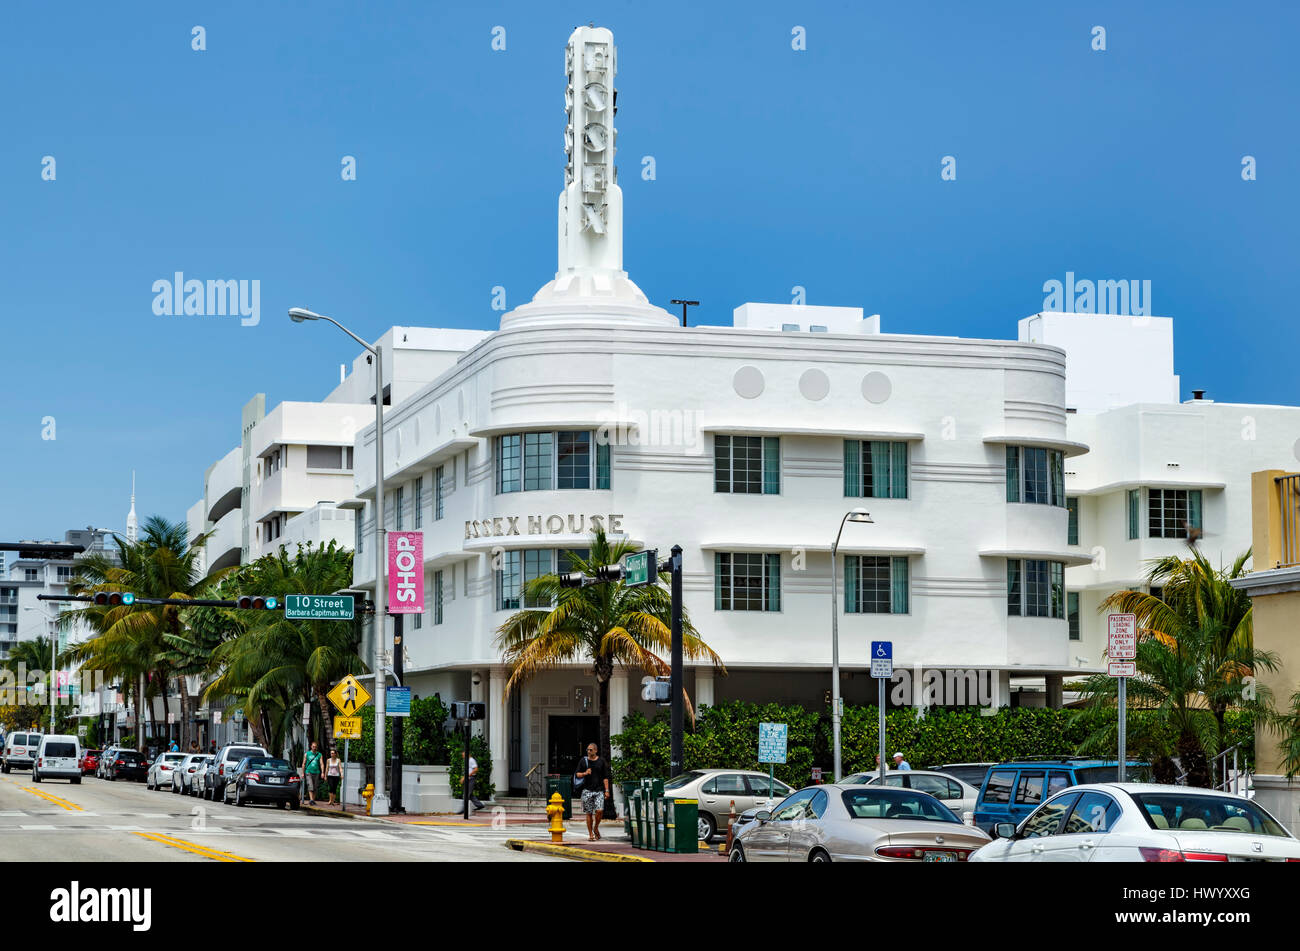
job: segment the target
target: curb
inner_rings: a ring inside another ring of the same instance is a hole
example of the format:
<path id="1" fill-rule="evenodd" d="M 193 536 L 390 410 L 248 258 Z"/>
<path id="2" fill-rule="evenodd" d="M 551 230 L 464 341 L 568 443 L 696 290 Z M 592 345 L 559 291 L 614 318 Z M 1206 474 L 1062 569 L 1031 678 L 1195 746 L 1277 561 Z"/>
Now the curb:
<path id="1" fill-rule="evenodd" d="M 596 862 L 631 862 L 635 863 L 654 862 L 651 858 L 614 853 L 601 852 L 553 843 L 519 839 L 508 839 L 505 844 L 513 850 L 558 856 L 579 861 Z"/>

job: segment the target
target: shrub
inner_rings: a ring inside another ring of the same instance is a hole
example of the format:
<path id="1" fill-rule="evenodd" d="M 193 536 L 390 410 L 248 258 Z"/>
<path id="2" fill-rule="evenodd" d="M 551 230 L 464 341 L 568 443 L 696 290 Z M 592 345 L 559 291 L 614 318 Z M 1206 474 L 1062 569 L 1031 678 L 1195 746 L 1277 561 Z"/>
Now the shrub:
<path id="1" fill-rule="evenodd" d="M 474 785 L 474 796 L 481 800 L 491 798 L 495 792 L 495 786 L 492 780 L 492 763 L 490 750 L 485 738 L 472 735 L 470 745 L 470 754 L 476 761 L 478 769 Z M 458 732 L 449 737 L 448 747 L 449 753 L 449 778 L 453 796 L 459 799 L 463 794 L 463 774 L 464 768 L 462 754 L 464 748 L 463 735 Z"/>

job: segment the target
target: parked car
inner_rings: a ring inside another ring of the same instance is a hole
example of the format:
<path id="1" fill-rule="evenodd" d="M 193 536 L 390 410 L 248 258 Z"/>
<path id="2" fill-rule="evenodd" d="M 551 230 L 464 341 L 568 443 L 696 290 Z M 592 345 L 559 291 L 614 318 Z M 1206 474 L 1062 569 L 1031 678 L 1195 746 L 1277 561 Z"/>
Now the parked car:
<path id="1" fill-rule="evenodd" d="M 114 745 L 105 749 L 101 754 L 96 769 L 96 777 L 102 779 L 107 779 L 106 770 L 107 762 L 119 751 L 124 748 Z"/>
<path id="2" fill-rule="evenodd" d="M 7 775 L 14 769 L 30 769 L 34 764 L 41 740 L 42 733 L 21 731 L 11 733 L 6 737 L 2 759 L 0 759 L 0 771 Z"/>
<path id="3" fill-rule="evenodd" d="M 112 756 L 104 760 L 101 764 L 105 780 L 114 781 L 120 778 L 144 781 L 148 772 L 149 765 L 142 754 L 134 750 L 120 749 L 114 751 Z"/>
<path id="4" fill-rule="evenodd" d="M 707 842 L 712 841 L 720 828 L 724 836 L 733 800 L 738 815 L 749 809 L 769 808 L 795 790 L 781 781 L 773 779 L 769 788 L 769 775 L 754 771 L 714 769 L 688 771 L 665 782 L 664 791 L 678 798 L 693 798 L 698 800 L 698 837 Z"/>
<path id="5" fill-rule="evenodd" d="M 973 812 L 980 790 L 945 772 L 925 770 L 907 771 L 891 771 L 886 774 L 885 786 L 913 789 L 928 793 L 941 801 L 964 820 Z M 868 785 L 879 785 L 879 778 L 871 778 Z"/>
<path id="6" fill-rule="evenodd" d="M 98 766 L 102 751 L 97 749 L 83 749 L 80 763 L 82 775 L 97 773 Z"/>
<path id="7" fill-rule="evenodd" d="M 186 793 L 193 795 L 192 789 L 194 776 L 202 764 L 210 761 L 212 757 L 208 754 L 196 753 L 184 754 L 184 758 L 171 772 L 172 779 L 171 788 L 174 794 Z"/>
<path id="8" fill-rule="evenodd" d="M 159 754 L 149 767 L 146 777 L 146 788 L 152 790 L 161 790 L 165 785 L 170 786 L 172 772 L 186 756 L 180 752 L 164 752 Z"/>
<path id="9" fill-rule="evenodd" d="M 1130 861 L 1134 862 L 1243 861 L 1300 862 L 1300 841 L 1253 800 L 1221 791 L 1172 785 L 1100 783 L 1077 786 L 1055 795 L 1031 813 L 1018 827 L 1009 821 L 995 826 L 996 839 L 972 856 L 970 861 L 1015 862 L 1049 862 Z"/>
<path id="10" fill-rule="evenodd" d="M 1118 777 L 1118 765 L 1116 761 L 1077 758 L 1073 759 L 1046 759 L 1006 762 L 990 768 L 980 791 L 974 810 L 974 824 L 990 834 L 997 823 L 1008 822 L 1017 825 L 1048 798 L 1072 786 L 1101 782 L 1115 782 Z M 1133 780 L 1149 779 L 1147 764 L 1131 762 L 1127 766 Z"/>
<path id="11" fill-rule="evenodd" d="M 235 806 L 243 806 L 251 802 L 272 802 L 281 807 L 287 806 L 295 810 L 301 807 L 301 778 L 288 760 L 261 755 L 247 756 L 235 766 L 223 792 L 222 801 L 229 802 L 232 798 Z"/>
<path id="12" fill-rule="evenodd" d="M 213 761 L 203 772 L 202 785 L 199 791 L 203 798 L 214 801 L 222 799 L 225 787 L 233 776 L 234 769 L 244 757 L 255 756 L 269 757 L 270 753 L 259 745 L 247 743 L 226 744 L 215 755 Z"/>
<path id="13" fill-rule="evenodd" d="M 880 861 L 960 862 L 990 841 L 987 833 L 967 825 L 934 796 L 918 791 L 875 786 L 829 784 L 806 787 L 779 803 L 771 812 L 761 811 L 734 836 L 728 860 L 735 863 L 762 861 L 791 862 Z"/>
<path id="14" fill-rule="evenodd" d="M 76 736 L 52 734 L 43 736 L 37 751 L 36 760 L 32 770 L 32 782 L 37 783 L 53 778 L 67 779 L 73 784 L 81 784 L 80 751 L 79 741 Z"/>

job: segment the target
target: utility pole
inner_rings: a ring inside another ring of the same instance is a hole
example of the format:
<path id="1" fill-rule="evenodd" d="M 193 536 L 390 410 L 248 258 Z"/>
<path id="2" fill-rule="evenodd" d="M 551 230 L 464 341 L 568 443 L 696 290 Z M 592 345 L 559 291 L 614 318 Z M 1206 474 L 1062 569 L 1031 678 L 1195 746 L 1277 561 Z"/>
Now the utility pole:
<path id="1" fill-rule="evenodd" d="M 684 760 L 683 742 L 684 722 L 684 691 L 682 625 L 682 547 L 675 544 L 671 550 L 672 556 L 668 564 L 671 572 L 671 640 L 670 721 L 671 735 L 670 776 L 682 775 Z"/>
<path id="2" fill-rule="evenodd" d="M 390 811 L 395 814 L 403 812 L 402 787 L 402 776 L 405 717 L 392 717 L 393 724 L 392 777 L 393 791 L 390 800 Z M 393 638 L 393 673 L 397 686 L 404 686 L 404 653 L 403 636 L 404 614 L 393 614 L 394 631 Z M 386 690 L 386 681 L 382 689 Z"/>

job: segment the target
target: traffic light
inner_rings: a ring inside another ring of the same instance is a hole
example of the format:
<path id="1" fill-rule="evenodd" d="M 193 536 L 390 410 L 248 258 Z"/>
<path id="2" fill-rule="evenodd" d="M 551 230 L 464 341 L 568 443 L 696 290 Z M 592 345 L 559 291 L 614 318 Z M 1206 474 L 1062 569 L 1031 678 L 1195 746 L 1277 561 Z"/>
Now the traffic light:
<path id="1" fill-rule="evenodd" d="M 486 716 L 486 704 L 482 702 L 454 701 L 451 704 L 451 718 L 461 720 L 484 720 Z"/>
<path id="2" fill-rule="evenodd" d="M 559 583 L 561 588 L 582 588 L 586 580 L 585 576 L 578 571 L 573 573 L 565 573 L 559 575 Z"/>
<path id="3" fill-rule="evenodd" d="M 607 583 L 621 580 L 623 576 L 623 568 L 619 565 L 610 565 L 600 566 L 595 569 L 594 577 L 597 582 L 603 582 Z"/>
<path id="4" fill-rule="evenodd" d="M 134 603 L 135 597 L 134 593 L 130 592 L 98 592 L 93 595 L 93 603 L 97 606 L 113 606 L 130 605 Z"/>
<path id="5" fill-rule="evenodd" d="M 245 595 L 239 597 L 236 602 L 236 608 L 244 610 L 275 610 L 278 606 L 278 599 L 274 597 L 254 596 L 250 596 Z"/>

